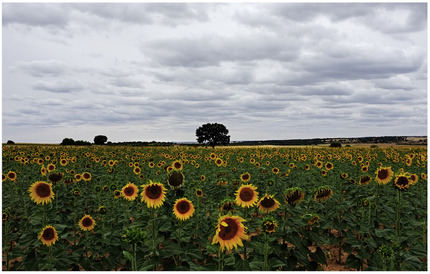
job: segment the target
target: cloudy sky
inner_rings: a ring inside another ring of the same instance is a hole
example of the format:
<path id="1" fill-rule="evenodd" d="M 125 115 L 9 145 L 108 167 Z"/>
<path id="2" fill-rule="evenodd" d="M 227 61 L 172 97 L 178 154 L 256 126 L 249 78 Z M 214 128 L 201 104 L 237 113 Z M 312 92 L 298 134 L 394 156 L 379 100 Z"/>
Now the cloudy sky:
<path id="1" fill-rule="evenodd" d="M 2 3 L 2 141 L 60 143 L 64 137 L 92 141 L 97 134 L 106 135 L 110 141 L 196 141 L 195 130 L 204 123 L 222 123 L 229 129 L 232 141 L 247 140 L 408 135 L 427 135 L 427 2 L 410 4 L 392 3 L 352 3 L 316 4 L 270 3 L 138 3 L 124 4 L 46 3 Z"/>

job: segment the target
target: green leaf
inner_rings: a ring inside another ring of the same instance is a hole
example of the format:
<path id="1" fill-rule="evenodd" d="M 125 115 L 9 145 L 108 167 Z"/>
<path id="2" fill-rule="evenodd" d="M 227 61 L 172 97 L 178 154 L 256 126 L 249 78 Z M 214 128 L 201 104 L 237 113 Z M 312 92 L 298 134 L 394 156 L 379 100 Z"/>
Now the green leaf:
<path id="1" fill-rule="evenodd" d="M 124 250 L 123 252 L 122 252 L 125 258 L 131 262 L 133 261 L 133 255 L 129 252 Z"/>
<path id="2" fill-rule="evenodd" d="M 352 254 L 350 254 L 347 258 L 345 264 L 349 267 L 353 268 L 360 269 L 361 265 L 361 260 L 354 255 Z"/>
<path id="3" fill-rule="evenodd" d="M 328 265 L 326 259 L 325 254 L 321 248 L 319 247 L 317 247 L 316 251 L 310 254 L 311 259 L 320 264 Z"/>
<path id="4" fill-rule="evenodd" d="M 236 272 L 237 271 L 249 271 L 251 270 L 250 263 L 247 261 L 246 261 L 239 259 L 240 260 L 236 260 L 236 262 L 234 266 Z"/>
<path id="5" fill-rule="evenodd" d="M 269 266 L 270 264 L 271 268 L 277 268 L 282 267 L 286 265 L 286 263 L 275 257 L 271 257 L 269 261 Z"/>
<path id="6" fill-rule="evenodd" d="M 294 256 L 289 256 L 287 259 L 287 269 L 285 270 L 290 271 L 291 271 L 295 269 L 298 261 L 296 257 Z"/>
<path id="7" fill-rule="evenodd" d="M 235 264 L 235 259 L 233 255 L 229 255 L 229 256 L 224 257 L 224 260 L 223 261 L 225 266 L 231 266 Z"/>
<path id="8" fill-rule="evenodd" d="M 401 270 L 406 271 L 415 271 L 420 270 L 422 262 L 417 257 L 408 255 L 406 258 L 403 262 L 401 266 Z"/>

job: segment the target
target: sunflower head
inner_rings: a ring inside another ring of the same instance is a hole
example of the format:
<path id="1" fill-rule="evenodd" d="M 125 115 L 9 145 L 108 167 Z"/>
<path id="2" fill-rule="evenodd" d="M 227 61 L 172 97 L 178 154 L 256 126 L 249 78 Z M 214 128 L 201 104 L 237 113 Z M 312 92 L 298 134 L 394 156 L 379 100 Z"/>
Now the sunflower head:
<path id="1" fill-rule="evenodd" d="M 121 193 L 123 193 L 119 190 L 114 190 L 113 192 L 115 200 L 116 198 L 117 200 L 120 196 L 121 198 Z"/>
<path id="2" fill-rule="evenodd" d="M 304 214 L 302 218 L 306 221 L 308 225 L 312 225 L 316 223 L 318 220 L 319 222 L 319 216 L 316 214 Z"/>
<path id="3" fill-rule="evenodd" d="M 305 193 L 303 192 L 301 188 L 297 187 L 293 187 L 285 190 L 284 195 L 285 200 L 287 204 L 291 205 L 295 205 L 301 202 L 304 198 Z"/>
<path id="4" fill-rule="evenodd" d="M 274 195 L 269 195 L 266 193 L 264 197 L 261 198 L 257 204 L 257 206 L 261 212 L 265 213 L 269 213 L 279 208 L 280 204 L 274 197 Z"/>
<path id="5" fill-rule="evenodd" d="M 90 231 L 94 229 L 96 223 L 93 218 L 89 215 L 86 215 L 82 217 L 79 222 L 79 227 L 84 231 Z"/>
<path id="6" fill-rule="evenodd" d="M 101 206 L 98 208 L 98 212 L 103 215 L 107 213 L 107 210 L 105 206 Z"/>
<path id="7" fill-rule="evenodd" d="M 73 195 L 77 197 L 81 195 L 81 190 L 79 188 L 75 188 L 72 193 L 73 193 Z"/>
<path id="8" fill-rule="evenodd" d="M 7 211 L 3 211 L 2 214 L 2 221 L 7 221 L 9 216 L 8 212 Z"/>
<path id="9" fill-rule="evenodd" d="M 399 173 L 401 174 L 395 176 L 394 183 L 395 187 L 400 190 L 406 191 L 409 187 L 411 184 L 409 178 L 406 174 L 403 173 Z"/>
<path id="10" fill-rule="evenodd" d="M 245 173 L 240 175 L 240 180 L 245 183 L 249 182 L 251 178 L 251 176 L 249 172 L 247 172 Z"/>
<path id="11" fill-rule="evenodd" d="M 182 162 L 178 160 L 176 161 L 174 161 L 171 165 L 172 168 L 178 170 L 182 170 L 183 166 Z"/>
<path id="12" fill-rule="evenodd" d="M 85 181 L 90 181 L 92 177 L 91 173 L 87 172 L 84 172 L 82 175 L 82 179 Z"/>
<path id="13" fill-rule="evenodd" d="M 359 184 L 362 185 L 367 185 L 371 182 L 372 178 L 370 176 L 366 175 L 364 176 L 362 176 L 359 181 Z"/>
<path id="14" fill-rule="evenodd" d="M 264 218 L 261 224 L 262 231 L 268 234 L 274 233 L 275 232 L 277 227 L 278 227 L 278 223 L 277 222 L 274 218 L 270 217 L 265 217 L 267 218 Z"/>
<path id="15" fill-rule="evenodd" d="M 43 245 L 51 246 L 52 245 L 58 240 L 58 236 L 56 230 L 53 226 L 48 225 L 39 233 L 38 238 L 42 241 Z"/>
<path id="16" fill-rule="evenodd" d="M 122 188 L 122 194 L 125 199 L 129 201 L 133 201 L 138 195 L 139 190 L 137 186 L 132 183 L 129 182 L 127 185 Z"/>
<path id="17" fill-rule="evenodd" d="M 251 184 L 247 184 L 249 185 L 243 185 L 237 190 L 236 195 L 236 204 L 242 207 L 252 207 L 257 203 L 258 199 L 258 192 L 256 191 L 257 187 L 256 187 Z"/>
<path id="18" fill-rule="evenodd" d="M 16 172 L 12 171 L 9 171 L 7 175 L 7 178 L 12 181 L 15 181 L 17 177 L 17 176 Z"/>
<path id="19" fill-rule="evenodd" d="M 29 189 L 30 196 L 33 201 L 38 204 L 43 203 L 41 204 L 46 204 L 51 202 L 54 197 L 54 193 L 52 190 L 52 185 L 49 183 L 43 181 L 39 181 L 32 184 Z"/>
<path id="20" fill-rule="evenodd" d="M 320 186 L 314 194 L 314 200 L 317 202 L 322 202 L 330 198 L 333 194 L 333 192 L 331 188 L 327 186 Z"/>
<path id="21" fill-rule="evenodd" d="M 184 183 L 185 176 L 184 175 L 181 170 L 173 170 L 169 172 L 167 180 L 168 185 L 173 189 L 179 189 Z"/>
<path id="22" fill-rule="evenodd" d="M 142 186 L 144 188 L 142 192 L 141 193 L 142 198 L 141 201 L 146 203 L 148 208 L 152 207 L 154 208 L 161 207 L 163 204 L 166 196 L 165 195 L 166 191 L 167 191 L 161 183 L 155 183 L 150 180 L 150 183 Z"/>
<path id="23" fill-rule="evenodd" d="M 229 213 L 233 213 L 235 212 L 235 208 L 234 208 L 236 204 L 234 200 L 233 199 L 227 198 L 228 199 L 224 199 L 221 203 L 220 201 L 219 208 L 219 212 L 222 213 L 226 214 Z"/>
<path id="24" fill-rule="evenodd" d="M 193 205 L 192 202 L 185 198 L 180 198 L 182 199 L 177 199 L 174 205 L 173 212 L 176 218 L 182 221 L 185 220 L 189 219 L 193 214 L 195 210 Z"/>
<path id="25" fill-rule="evenodd" d="M 195 191 L 197 197 L 202 197 L 203 195 L 203 191 L 200 189 L 196 189 L 196 193 Z"/>
<path id="26" fill-rule="evenodd" d="M 380 184 L 387 184 L 392 178 L 394 173 L 393 172 L 391 169 L 391 167 L 381 167 L 383 166 L 379 167 L 377 171 L 375 172 L 376 176 L 375 180 Z"/>
<path id="27" fill-rule="evenodd" d="M 243 246 L 242 240 L 247 240 L 248 236 L 246 233 L 247 226 L 246 228 L 242 223 L 246 221 L 246 220 L 238 216 L 225 215 L 218 218 L 218 223 L 216 229 L 215 236 L 213 237 L 212 244 L 220 243 L 220 250 L 223 251 L 224 249 L 231 250 L 234 248 L 237 248 L 237 246 Z"/>

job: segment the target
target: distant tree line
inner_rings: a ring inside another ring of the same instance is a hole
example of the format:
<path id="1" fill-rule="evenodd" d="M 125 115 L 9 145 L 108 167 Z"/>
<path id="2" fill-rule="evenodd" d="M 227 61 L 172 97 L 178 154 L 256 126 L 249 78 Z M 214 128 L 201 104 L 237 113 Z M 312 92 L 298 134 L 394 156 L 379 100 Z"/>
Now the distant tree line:
<path id="1" fill-rule="evenodd" d="M 97 135 L 94 139 L 94 143 L 88 142 L 89 141 L 78 140 L 76 141 L 71 138 L 64 138 L 60 145 L 65 145 L 70 146 L 77 145 L 75 146 L 90 145 L 98 145 L 119 146 L 170 146 L 174 145 L 173 143 L 169 142 L 158 142 L 154 141 L 148 142 L 139 141 L 127 142 L 107 142 L 108 138 L 106 136 L 102 135 Z"/>

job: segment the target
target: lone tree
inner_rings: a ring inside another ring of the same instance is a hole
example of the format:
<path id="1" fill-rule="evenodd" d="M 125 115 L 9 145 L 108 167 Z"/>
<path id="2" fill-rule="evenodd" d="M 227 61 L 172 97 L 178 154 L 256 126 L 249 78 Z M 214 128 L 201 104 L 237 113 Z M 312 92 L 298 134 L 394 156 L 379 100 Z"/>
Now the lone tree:
<path id="1" fill-rule="evenodd" d="M 198 143 L 202 144 L 203 143 L 208 143 L 213 148 L 217 145 L 225 145 L 229 144 L 230 140 L 230 136 L 226 134 L 228 134 L 229 130 L 222 124 L 214 123 L 208 123 L 201 126 L 196 130 L 196 134 Z"/>
<path id="2" fill-rule="evenodd" d="M 75 141 L 71 138 L 64 138 L 61 144 L 62 145 L 74 145 L 75 143 Z"/>
<path id="3" fill-rule="evenodd" d="M 97 135 L 96 137 L 95 135 L 94 142 L 97 145 L 102 145 L 107 142 L 108 138 L 106 136 L 102 135 Z"/>

